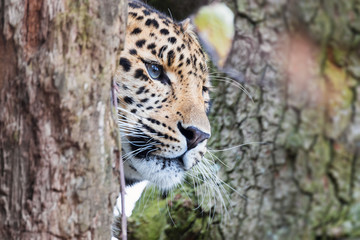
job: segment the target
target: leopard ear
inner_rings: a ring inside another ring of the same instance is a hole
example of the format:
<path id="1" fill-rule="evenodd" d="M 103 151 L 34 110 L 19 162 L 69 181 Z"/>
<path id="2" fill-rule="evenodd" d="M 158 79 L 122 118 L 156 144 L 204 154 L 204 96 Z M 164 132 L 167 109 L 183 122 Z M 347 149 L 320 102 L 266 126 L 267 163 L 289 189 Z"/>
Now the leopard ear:
<path id="1" fill-rule="evenodd" d="M 193 29 L 191 22 L 191 19 L 189 18 L 188 18 L 184 19 L 184 20 L 180 22 L 181 26 L 182 26 L 183 32 L 188 32 L 189 30 L 192 31 Z"/>

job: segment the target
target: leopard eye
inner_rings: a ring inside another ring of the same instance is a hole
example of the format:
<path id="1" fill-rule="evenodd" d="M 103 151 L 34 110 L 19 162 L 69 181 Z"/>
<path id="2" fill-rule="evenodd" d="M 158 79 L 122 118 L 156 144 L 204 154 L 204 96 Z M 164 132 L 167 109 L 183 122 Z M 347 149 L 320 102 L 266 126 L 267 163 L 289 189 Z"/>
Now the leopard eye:
<path id="1" fill-rule="evenodd" d="M 163 70 L 162 66 L 157 64 L 151 63 L 147 63 L 145 64 L 147 69 L 148 73 L 152 79 L 156 80 L 160 78 L 163 72 Z"/>

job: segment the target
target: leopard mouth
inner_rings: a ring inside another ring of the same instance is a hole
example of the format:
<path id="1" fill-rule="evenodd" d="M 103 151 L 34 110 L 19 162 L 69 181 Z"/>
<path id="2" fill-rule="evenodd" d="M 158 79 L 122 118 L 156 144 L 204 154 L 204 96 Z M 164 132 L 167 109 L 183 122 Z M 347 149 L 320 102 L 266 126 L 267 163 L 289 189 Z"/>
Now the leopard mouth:
<path id="1" fill-rule="evenodd" d="M 145 146 L 148 142 L 149 136 L 147 136 L 143 133 L 142 132 L 143 137 L 133 137 L 129 138 L 129 142 L 130 144 L 131 150 L 135 152 L 134 157 L 138 158 L 139 159 L 143 159 L 146 161 L 155 161 L 156 165 L 163 164 L 163 165 L 162 169 L 167 168 L 166 167 L 170 162 L 172 163 L 176 162 L 178 166 L 181 170 L 185 170 L 184 157 L 187 152 L 187 151 L 180 155 L 172 158 L 160 156 L 160 155 L 155 154 L 151 153 L 160 149 L 156 146 L 161 143 L 153 139 L 152 140 L 152 146 L 148 147 L 142 147 Z"/>
<path id="2" fill-rule="evenodd" d="M 172 169 L 175 171 L 186 172 L 196 165 L 200 162 L 199 158 L 194 156 L 194 150 L 192 149 L 188 150 L 184 149 L 185 151 L 180 155 L 174 157 L 170 156 L 161 156 L 161 148 L 158 146 L 162 143 L 154 139 L 153 138 L 150 145 L 149 142 L 150 137 L 143 133 L 140 135 L 142 136 L 132 137 L 129 138 L 129 142 L 130 150 L 136 153 L 132 156 L 141 161 L 145 161 L 149 163 L 153 163 L 161 171 L 168 169 Z"/>
<path id="3" fill-rule="evenodd" d="M 148 154 L 145 158 L 146 161 L 156 161 L 156 165 L 161 164 L 162 164 L 162 170 L 166 168 L 171 163 L 177 162 L 179 167 L 182 169 L 180 170 L 186 171 L 185 166 L 183 159 L 183 158 L 186 153 L 185 151 L 185 153 L 177 157 L 171 158 L 163 157 L 158 155 L 152 154 Z"/>
<path id="4" fill-rule="evenodd" d="M 161 156 L 161 152 L 154 152 L 159 150 L 161 150 L 155 146 L 150 149 L 144 149 L 130 144 L 130 150 L 137 150 L 136 154 L 132 155 L 132 156 L 127 163 L 129 171 L 127 174 L 125 171 L 125 178 L 128 178 L 129 182 L 132 181 L 139 181 L 146 180 L 150 182 L 156 186 L 163 191 L 169 190 L 179 185 L 184 179 L 187 173 L 190 168 L 186 168 L 186 163 L 191 155 L 188 155 L 192 153 L 186 150 L 180 155 L 174 157 L 170 156 Z"/>

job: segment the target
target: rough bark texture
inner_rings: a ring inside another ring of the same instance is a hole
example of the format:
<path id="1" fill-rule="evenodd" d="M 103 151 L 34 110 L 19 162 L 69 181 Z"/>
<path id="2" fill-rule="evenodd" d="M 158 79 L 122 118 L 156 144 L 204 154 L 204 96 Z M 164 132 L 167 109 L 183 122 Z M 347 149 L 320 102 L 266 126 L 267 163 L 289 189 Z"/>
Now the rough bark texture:
<path id="1" fill-rule="evenodd" d="M 1 239 L 65 239 L 74 238 L 97 239 L 109 239 L 113 208 L 118 192 L 119 186 L 116 175 L 112 170 L 116 140 L 116 125 L 112 120 L 110 95 L 111 78 L 117 63 L 117 59 L 123 44 L 126 5 L 124 0 L 88 1 L 50 1 L 36 0 L 32 1 L 2 0 L 0 4 L 0 137 L 0 233 Z"/>
<path id="2" fill-rule="evenodd" d="M 237 193 L 230 193 L 229 218 L 216 215 L 208 226 L 209 211 L 194 213 L 193 208 L 197 207 L 196 198 L 191 191 L 186 194 L 172 196 L 169 201 L 154 199 L 153 205 L 146 199 L 130 221 L 130 231 L 134 230 L 133 239 L 142 239 L 136 229 L 147 229 L 146 237 L 169 239 L 360 239 L 359 225 L 360 207 L 360 28 L 360 4 L 357 0 L 341 1 L 332 0 L 320 1 L 278 1 L 226 0 L 236 14 L 236 33 L 234 45 L 227 66 L 243 72 L 246 77 L 245 87 L 250 91 L 253 101 L 243 91 L 228 84 L 215 80 L 214 102 L 211 115 L 212 133 L 210 148 L 223 149 L 241 144 L 250 143 L 245 146 L 221 152 L 216 155 L 228 166 L 221 166 L 220 177 L 247 197 L 246 201 Z M 194 202 L 185 199 L 185 195 L 190 195 Z M 161 220 L 160 215 L 168 220 Z"/>
<path id="3" fill-rule="evenodd" d="M 243 143 L 262 142 L 261 144 L 250 144 L 239 149 L 230 150 L 222 153 L 221 157 L 229 167 L 222 170 L 223 178 L 235 188 L 244 192 L 248 199 L 244 200 L 236 194 L 231 194 L 231 204 L 230 219 L 218 225 L 224 239 L 278 239 L 351 238 L 360 237 L 358 217 L 360 213 L 360 94 L 360 50 L 360 15 L 359 1 L 347 1 L 340 3 L 336 1 L 237 1 L 233 6 L 237 13 L 235 42 L 228 65 L 245 73 L 254 101 L 250 101 L 248 96 L 241 91 L 222 84 L 217 85 L 220 95 L 216 95 L 212 118 L 213 131 L 212 148 L 220 149 Z"/>

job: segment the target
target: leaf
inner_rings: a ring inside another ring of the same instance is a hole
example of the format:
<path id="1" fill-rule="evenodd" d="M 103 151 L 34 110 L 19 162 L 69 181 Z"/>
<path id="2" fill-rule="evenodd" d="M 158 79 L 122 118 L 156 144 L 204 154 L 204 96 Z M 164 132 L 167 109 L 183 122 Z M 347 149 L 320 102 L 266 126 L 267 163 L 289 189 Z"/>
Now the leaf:
<path id="1" fill-rule="evenodd" d="M 220 67 L 223 67 L 231 48 L 234 35 L 234 15 L 232 11 L 223 3 L 216 3 L 206 6 L 202 7 L 194 17 L 194 23 L 196 27 L 196 30 L 205 49 L 208 53 L 212 59 L 215 64 Z"/>

